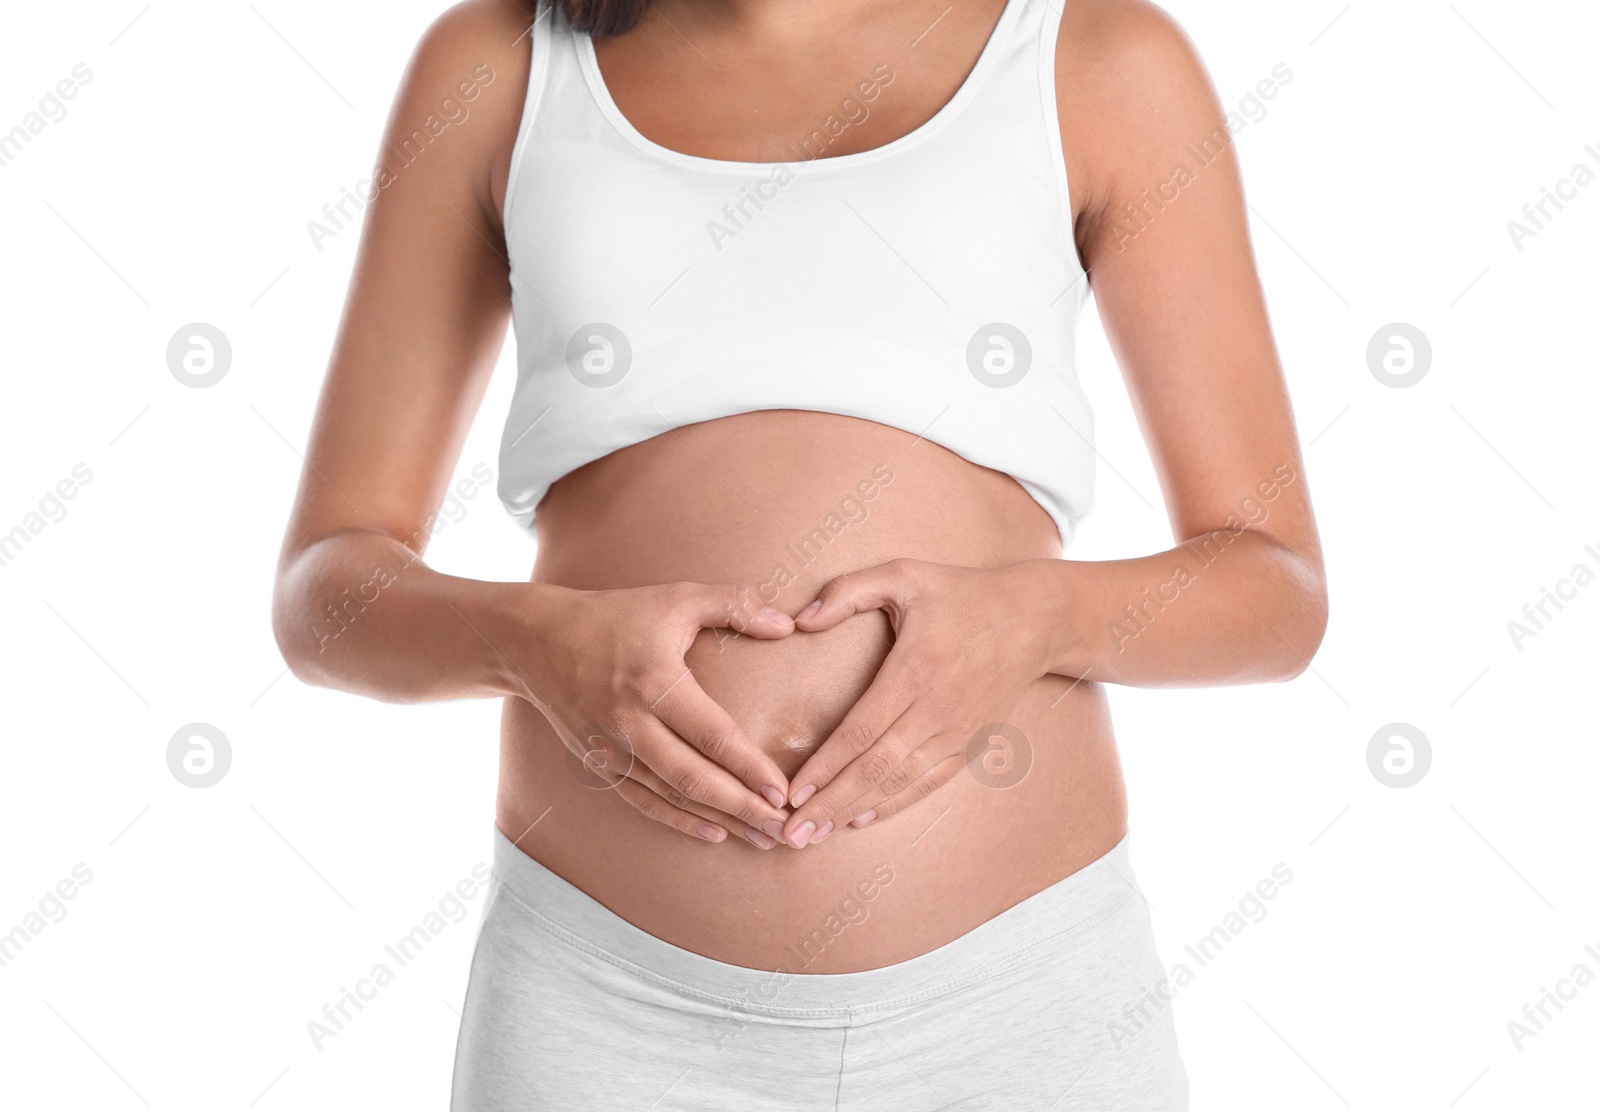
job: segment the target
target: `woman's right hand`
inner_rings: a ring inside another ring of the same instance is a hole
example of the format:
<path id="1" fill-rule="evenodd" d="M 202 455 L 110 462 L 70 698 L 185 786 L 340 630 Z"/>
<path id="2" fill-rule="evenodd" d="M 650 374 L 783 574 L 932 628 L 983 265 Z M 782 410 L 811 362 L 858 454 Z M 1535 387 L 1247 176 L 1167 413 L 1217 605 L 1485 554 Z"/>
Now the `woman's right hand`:
<path id="1" fill-rule="evenodd" d="M 586 592 L 539 583 L 538 617 L 525 640 L 527 698 L 546 716 L 595 787 L 609 786 L 647 817 L 692 837 L 720 843 L 730 831 L 764 850 L 775 846 L 790 812 L 783 806 L 790 785 L 775 763 L 754 744 L 728 713 L 701 689 L 684 658 L 702 629 L 726 629 L 762 639 L 780 639 L 795 630 L 791 616 L 762 605 L 748 588 L 685 583 Z"/>

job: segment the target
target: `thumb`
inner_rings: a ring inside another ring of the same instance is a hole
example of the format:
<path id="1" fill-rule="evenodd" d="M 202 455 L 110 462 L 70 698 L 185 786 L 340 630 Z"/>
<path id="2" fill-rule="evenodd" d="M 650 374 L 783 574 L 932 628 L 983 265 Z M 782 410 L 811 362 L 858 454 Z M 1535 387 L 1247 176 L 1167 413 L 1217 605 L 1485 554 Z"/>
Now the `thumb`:
<path id="1" fill-rule="evenodd" d="M 908 588 L 904 571 L 897 561 L 836 577 L 825 584 L 814 601 L 800 611 L 795 620 L 795 627 L 806 632 L 818 632 L 832 628 L 855 614 L 881 609 L 889 611 L 891 621 L 897 629 Z"/>
<path id="2" fill-rule="evenodd" d="M 756 591 L 745 585 L 697 586 L 686 615 L 703 629 L 729 628 L 746 635 L 766 639 L 780 639 L 794 631 L 794 624 L 789 615 L 763 602 Z"/>

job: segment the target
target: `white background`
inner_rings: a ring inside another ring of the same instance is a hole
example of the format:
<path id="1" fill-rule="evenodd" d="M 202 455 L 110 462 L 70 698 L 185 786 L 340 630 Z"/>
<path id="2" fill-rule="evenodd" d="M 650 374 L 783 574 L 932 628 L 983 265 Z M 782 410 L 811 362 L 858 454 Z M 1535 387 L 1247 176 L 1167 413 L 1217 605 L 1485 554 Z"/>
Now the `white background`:
<path id="1" fill-rule="evenodd" d="M 368 172 L 392 90 L 433 3 L 132 3 L 8 4 L 0 29 L 0 131 L 8 130 L 80 62 L 94 78 L 0 174 L 1 443 L 0 533 L 11 529 L 80 462 L 94 477 L 0 574 L 5 686 L 0 814 L 0 933 L 20 924 L 79 862 L 94 876 L 0 973 L 0 1105 L 21 1108 L 443 1108 L 479 899 L 320 1051 L 306 1027 L 489 854 L 498 707 L 494 702 L 395 707 L 304 687 L 285 673 L 267 621 L 274 561 L 357 238 L 353 229 L 315 249 L 305 224 Z M 1506 1025 L 1581 962 L 1600 976 L 1594 689 L 1600 585 L 1590 585 L 1518 650 L 1506 625 L 1581 562 L 1600 572 L 1595 312 L 1600 183 L 1589 186 L 1519 252 L 1505 226 L 1600 145 L 1593 71 L 1600 16 L 1580 4 L 1176 2 L 1170 7 L 1194 36 L 1230 106 L 1282 62 L 1295 76 L 1239 138 L 1259 259 L 1289 377 L 1331 576 L 1332 626 L 1311 671 L 1284 686 L 1112 693 L 1133 801 L 1133 852 L 1169 965 L 1281 862 L 1294 878 L 1175 1002 L 1196 1109 L 1595 1109 L 1600 982 L 1585 988 L 1518 1050 Z M 1081 329 L 1082 376 L 1099 416 L 1100 500 L 1071 554 L 1087 560 L 1156 551 L 1170 543 L 1156 482 L 1093 313 Z M 533 551 L 486 490 L 428 553 L 441 569 L 484 578 L 525 579 Z M 218 325 L 233 343 L 233 368 L 214 388 L 184 387 L 164 364 L 169 336 L 195 320 Z M 190 722 L 214 723 L 230 740 L 234 763 L 219 784 L 197 791 L 168 773 L 167 739 Z M 1406 390 L 1380 384 L 1365 361 L 1369 338 L 1394 321 L 1421 327 L 1434 347 L 1431 372 Z M 1416 787 L 1389 788 L 1367 768 L 1368 739 L 1399 720 L 1431 740 L 1432 767 Z M 459 470 L 494 461 L 512 370 L 510 345 Z"/>

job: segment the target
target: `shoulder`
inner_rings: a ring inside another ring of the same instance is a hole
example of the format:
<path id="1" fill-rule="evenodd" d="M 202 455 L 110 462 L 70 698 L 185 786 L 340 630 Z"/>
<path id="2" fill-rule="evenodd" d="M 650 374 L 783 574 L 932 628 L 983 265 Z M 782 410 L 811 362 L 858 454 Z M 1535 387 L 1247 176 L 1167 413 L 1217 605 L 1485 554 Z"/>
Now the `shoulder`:
<path id="1" fill-rule="evenodd" d="M 501 84 L 495 102 L 520 99 L 503 95 L 505 86 L 519 84 L 525 89 L 529 66 L 533 0 L 462 0 L 436 17 L 423 32 L 413 52 L 402 83 L 402 96 L 417 95 L 427 98 L 453 97 L 461 101 L 492 85 Z"/>
<path id="2" fill-rule="evenodd" d="M 1122 177 L 1141 174 L 1159 166 L 1173 152 L 1211 133 L 1224 118 L 1208 74 L 1193 41 L 1171 15 L 1148 0 L 1066 0 L 1056 48 L 1056 85 L 1064 144 L 1077 212 L 1089 210 Z"/>
<path id="3" fill-rule="evenodd" d="M 485 212 L 498 213 L 511 150 L 520 124 L 529 81 L 534 0 L 461 0 L 437 16 L 422 32 L 408 62 L 388 120 L 386 152 L 427 175 L 449 176 L 477 193 Z M 452 155 L 423 168 L 424 158 L 411 162 L 407 140 L 442 139 L 447 133 Z"/>
<path id="4" fill-rule="evenodd" d="M 1102 84 L 1109 78 L 1116 81 L 1119 72 L 1130 79 L 1139 76 L 1157 84 L 1176 82 L 1180 88 L 1185 79 L 1204 73 L 1192 42 L 1173 16 L 1149 0 L 1069 0 L 1064 4 L 1057 56 L 1058 62 L 1058 78 Z"/>
<path id="5" fill-rule="evenodd" d="M 535 19 L 534 0 L 461 0 L 437 16 L 426 28 L 419 40 L 411 61 L 411 72 L 445 80 L 464 66 L 468 71 L 479 63 L 499 61 L 503 64 L 514 56 L 523 58 L 525 68 L 529 49 L 529 30 Z"/>

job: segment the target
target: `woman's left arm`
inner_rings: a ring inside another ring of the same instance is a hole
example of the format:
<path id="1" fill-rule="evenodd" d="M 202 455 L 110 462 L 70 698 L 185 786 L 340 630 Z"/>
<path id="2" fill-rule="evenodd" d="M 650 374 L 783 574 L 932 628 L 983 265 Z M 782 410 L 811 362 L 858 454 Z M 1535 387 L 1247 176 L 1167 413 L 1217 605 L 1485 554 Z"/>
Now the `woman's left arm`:
<path id="1" fill-rule="evenodd" d="M 1031 683 L 1050 673 L 1137 686 L 1211 685 L 1286 680 L 1304 672 L 1326 629 L 1327 603 L 1322 557 L 1292 415 L 1256 269 L 1230 127 L 1191 43 L 1167 15 L 1142 0 L 1071 0 L 1066 7 L 1057 54 L 1058 103 L 1080 253 L 1160 480 L 1177 546 L 1153 556 L 1104 562 L 1034 560 L 991 570 L 899 560 L 832 580 L 795 621 L 801 631 L 827 630 L 853 614 L 883 608 L 895 629 L 895 644 L 873 684 L 791 781 L 794 812 L 784 828 L 791 847 L 846 824 L 865 825 L 918 801 L 960 772 L 974 731 L 1006 719 Z"/>

